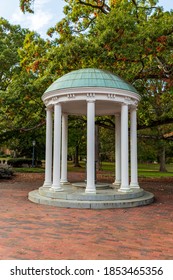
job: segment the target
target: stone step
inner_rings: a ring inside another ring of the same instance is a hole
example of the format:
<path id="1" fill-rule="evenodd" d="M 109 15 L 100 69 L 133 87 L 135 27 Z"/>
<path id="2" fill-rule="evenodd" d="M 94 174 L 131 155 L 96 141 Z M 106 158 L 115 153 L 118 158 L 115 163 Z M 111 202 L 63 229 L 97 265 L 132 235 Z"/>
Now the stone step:
<path id="1" fill-rule="evenodd" d="M 39 191 L 40 195 L 51 198 L 56 199 L 72 200 L 89 201 L 109 201 L 129 199 L 136 198 L 143 196 L 143 194 L 144 190 L 142 188 L 138 189 L 131 189 L 131 191 L 125 193 L 123 192 L 117 191 L 119 190 L 114 188 L 104 189 L 100 189 L 96 191 L 96 194 L 93 194 L 85 193 L 85 190 L 78 188 L 74 188 L 70 185 L 66 186 L 62 186 L 62 191 L 54 191 L 49 188 L 41 187 L 40 186 Z"/>
<path id="2" fill-rule="evenodd" d="M 94 200 L 87 200 L 83 201 L 74 199 L 74 200 L 70 199 L 70 200 L 67 199 L 53 198 L 42 196 L 39 192 L 39 190 L 34 190 L 29 193 L 28 198 L 31 201 L 35 203 L 43 204 L 60 207 L 69 208 L 74 208 L 95 209 L 101 209 L 120 208 L 124 208 L 142 206 L 147 205 L 153 202 L 154 200 L 154 196 L 151 192 L 143 191 L 143 195 L 139 197 L 135 198 L 128 199 L 114 200 L 100 200 L 102 201 Z"/>

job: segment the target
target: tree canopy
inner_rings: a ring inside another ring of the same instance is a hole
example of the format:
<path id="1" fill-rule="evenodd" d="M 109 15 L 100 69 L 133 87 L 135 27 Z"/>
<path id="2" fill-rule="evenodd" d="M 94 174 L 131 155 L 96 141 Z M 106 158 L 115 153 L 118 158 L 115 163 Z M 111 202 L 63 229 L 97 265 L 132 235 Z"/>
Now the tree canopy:
<path id="1" fill-rule="evenodd" d="M 108 70 L 123 77 L 137 88 L 142 97 L 138 112 L 138 124 L 139 134 L 151 135 L 156 127 L 155 136 L 164 139 L 164 134 L 172 131 L 173 115 L 172 103 L 173 85 L 173 54 L 172 50 L 173 44 L 173 11 L 165 12 L 158 4 L 158 0 L 108 0 L 64 0 L 64 18 L 48 30 L 51 40 L 45 40 L 35 33 L 10 24 L 5 20 L 0 30 L 1 34 L 0 43 L 1 52 L 0 59 L 5 66 L 0 72 L 0 84 L 1 114 L 1 139 L 7 140 L 10 136 L 12 131 L 35 133 L 45 125 L 44 108 L 40 98 L 44 91 L 55 79 L 72 70 L 88 67 L 94 67 Z M 20 5 L 23 12 L 34 12 L 34 0 L 20 0 Z M 97 122 L 100 126 L 114 128 L 114 121 L 110 118 L 98 118 Z M 18 107 L 18 114 L 15 113 Z"/>

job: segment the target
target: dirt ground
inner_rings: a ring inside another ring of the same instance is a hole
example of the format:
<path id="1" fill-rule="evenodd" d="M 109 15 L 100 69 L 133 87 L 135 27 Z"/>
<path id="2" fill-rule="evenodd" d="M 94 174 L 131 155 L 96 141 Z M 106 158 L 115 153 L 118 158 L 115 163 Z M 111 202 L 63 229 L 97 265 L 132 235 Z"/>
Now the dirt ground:
<path id="1" fill-rule="evenodd" d="M 44 180 L 44 174 L 36 174 L 27 173 L 23 174 L 18 174 L 11 180 L 0 180 L 0 259 L 3 260 L 38 260 L 60 259 L 73 260 L 98 260 L 102 259 L 109 260 L 125 260 L 156 259 L 173 260 L 173 178 L 154 180 L 140 180 L 140 186 L 146 190 L 155 194 L 155 202 L 151 205 L 134 208 L 98 210 L 76 209 L 69 209 L 37 204 L 30 202 L 27 197 L 29 191 L 36 189 L 42 185 Z M 84 174 L 74 173 L 69 173 L 69 181 L 80 181 L 84 179 Z"/>

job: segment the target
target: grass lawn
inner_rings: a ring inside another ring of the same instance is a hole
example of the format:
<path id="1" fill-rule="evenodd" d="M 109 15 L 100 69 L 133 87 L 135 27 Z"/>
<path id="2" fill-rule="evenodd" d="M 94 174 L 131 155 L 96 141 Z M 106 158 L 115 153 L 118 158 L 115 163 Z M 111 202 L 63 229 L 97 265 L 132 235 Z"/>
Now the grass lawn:
<path id="1" fill-rule="evenodd" d="M 173 177 L 173 163 L 171 164 L 167 164 L 167 171 L 169 172 L 159 172 L 159 164 L 150 164 L 152 163 L 144 164 L 140 164 L 142 163 L 138 164 L 138 174 L 139 178 L 158 178 L 169 177 Z M 106 174 L 108 173 L 114 175 L 115 171 L 115 164 L 110 162 L 103 162 L 101 165 L 101 172 L 105 173 Z M 38 173 L 44 173 L 44 168 L 41 168 L 24 167 L 20 168 L 13 168 L 14 172 L 18 172 L 25 173 L 23 172 Z M 74 166 L 73 162 L 69 161 L 68 164 L 68 172 L 85 172 L 85 162 L 83 161 L 80 162 L 80 167 L 74 167 Z"/>
<path id="2" fill-rule="evenodd" d="M 149 163 L 147 164 L 138 164 L 138 176 L 142 178 L 149 178 L 147 177 L 154 178 L 169 177 L 173 177 L 173 164 L 167 164 L 167 166 L 166 167 L 168 172 L 159 172 L 159 164 L 155 164 Z M 114 163 L 107 162 L 103 162 L 101 165 L 101 169 L 103 173 L 108 173 L 106 172 L 113 173 L 114 175 L 115 165 Z M 68 166 L 68 171 L 85 172 L 85 164 L 84 162 L 80 162 L 81 167 L 73 167 L 73 163 L 69 161 Z"/>
<path id="3" fill-rule="evenodd" d="M 138 167 L 138 173 L 139 177 L 143 178 L 148 177 L 153 177 L 157 178 L 166 177 L 173 177 L 173 164 L 168 164 L 166 165 L 167 171 L 168 172 L 159 172 L 159 164 L 139 164 Z"/>
<path id="4" fill-rule="evenodd" d="M 11 169 L 16 173 L 43 173 L 45 172 L 44 168 L 34 167 L 20 167 L 16 168 Z"/>

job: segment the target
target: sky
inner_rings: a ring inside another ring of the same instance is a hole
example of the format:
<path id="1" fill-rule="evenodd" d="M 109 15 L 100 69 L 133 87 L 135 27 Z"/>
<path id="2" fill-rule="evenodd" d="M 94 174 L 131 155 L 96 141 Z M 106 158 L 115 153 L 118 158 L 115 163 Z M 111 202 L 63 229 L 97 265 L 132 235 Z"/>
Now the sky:
<path id="1" fill-rule="evenodd" d="M 63 16 L 63 7 L 66 1 L 62 0 L 35 0 L 34 9 L 34 14 L 31 14 L 27 13 L 23 14 L 19 6 L 19 0 L 0 0 L 0 17 L 2 17 L 6 19 L 12 24 L 18 24 L 23 28 L 28 28 L 32 31 L 35 31 L 39 33 L 42 37 L 46 37 L 46 33 L 48 29 L 56 24 Z"/>
<path id="2" fill-rule="evenodd" d="M 46 38 L 46 33 L 48 29 L 56 24 L 63 16 L 63 6 L 65 5 L 65 1 L 63 0 L 35 0 L 34 9 L 34 14 L 27 14 L 29 13 L 23 14 L 21 11 L 19 7 L 19 0 L 0 0 L 0 17 L 2 17 L 6 19 L 12 24 L 18 24 L 23 28 L 28 28 L 32 31 L 35 31 L 39 33 L 42 37 Z M 159 4 L 164 7 L 164 11 L 168 10 L 173 9 L 173 0 L 159 0 Z"/>

